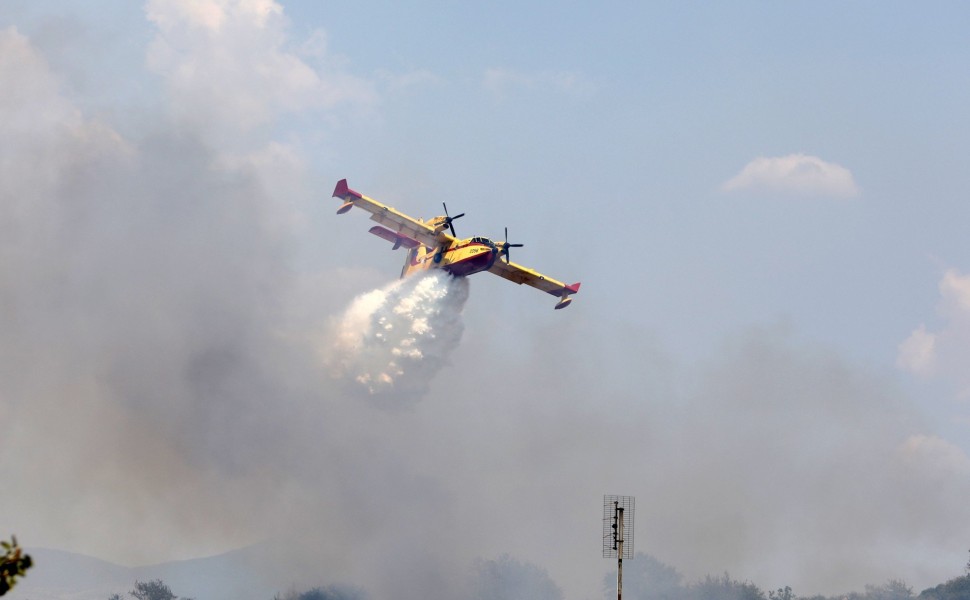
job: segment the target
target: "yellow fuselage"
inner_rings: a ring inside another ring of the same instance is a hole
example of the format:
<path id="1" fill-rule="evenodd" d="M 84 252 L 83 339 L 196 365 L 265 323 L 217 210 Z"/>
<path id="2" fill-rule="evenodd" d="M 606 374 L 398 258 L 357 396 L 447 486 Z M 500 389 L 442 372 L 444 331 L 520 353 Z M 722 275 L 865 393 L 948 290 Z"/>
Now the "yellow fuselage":
<path id="1" fill-rule="evenodd" d="M 498 249 L 492 241 L 486 238 L 477 237 L 460 240 L 456 240 L 450 244 L 431 249 L 421 246 L 409 250 L 402 274 L 405 276 L 417 271 L 439 268 L 444 270 L 455 276 L 465 276 L 489 269 L 495 261 L 498 254 Z"/>

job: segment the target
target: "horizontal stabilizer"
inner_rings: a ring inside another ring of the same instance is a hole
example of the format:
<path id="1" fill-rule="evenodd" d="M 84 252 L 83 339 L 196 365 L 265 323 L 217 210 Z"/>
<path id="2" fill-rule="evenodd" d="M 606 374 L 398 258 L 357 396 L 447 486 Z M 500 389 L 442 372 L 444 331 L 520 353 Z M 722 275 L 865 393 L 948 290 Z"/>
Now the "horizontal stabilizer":
<path id="1" fill-rule="evenodd" d="M 394 250 L 402 246 L 411 249 L 420 245 L 420 243 L 413 239 L 402 235 L 380 226 L 372 226 L 369 231 L 373 234 L 386 240 L 394 244 Z"/>

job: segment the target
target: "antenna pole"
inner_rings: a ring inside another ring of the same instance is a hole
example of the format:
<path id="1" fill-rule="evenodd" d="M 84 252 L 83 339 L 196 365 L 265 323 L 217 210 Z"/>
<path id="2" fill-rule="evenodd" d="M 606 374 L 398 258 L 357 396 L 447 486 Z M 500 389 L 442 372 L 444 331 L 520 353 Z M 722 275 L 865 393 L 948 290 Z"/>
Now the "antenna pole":
<path id="1" fill-rule="evenodd" d="M 634 558 L 634 515 L 635 499 L 631 496 L 604 496 L 603 511 L 603 558 L 617 558 L 617 600 L 622 600 L 622 567 L 624 558 Z"/>
<path id="2" fill-rule="evenodd" d="M 617 600 L 622 600 L 622 573 L 623 549 L 624 509 L 618 506 L 618 502 L 615 502 L 616 517 L 618 526 L 617 531 L 617 543 L 618 567 L 617 576 Z"/>

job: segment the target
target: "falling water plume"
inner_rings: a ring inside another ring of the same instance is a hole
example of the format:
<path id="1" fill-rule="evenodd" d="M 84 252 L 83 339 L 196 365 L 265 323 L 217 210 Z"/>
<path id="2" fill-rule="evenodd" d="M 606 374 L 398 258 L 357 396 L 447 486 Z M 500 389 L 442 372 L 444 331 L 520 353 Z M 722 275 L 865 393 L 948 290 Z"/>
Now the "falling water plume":
<path id="1" fill-rule="evenodd" d="M 447 362 L 448 356 L 458 345 L 464 328 L 461 314 L 469 292 L 469 284 L 465 278 L 454 278 L 441 270 L 399 280 L 381 289 L 372 291 L 356 298 L 334 326 L 333 342 L 325 360 L 334 378 L 355 392 L 380 401 L 382 405 L 393 406 L 416 401 L 426 392 L 433 377 Z"/>

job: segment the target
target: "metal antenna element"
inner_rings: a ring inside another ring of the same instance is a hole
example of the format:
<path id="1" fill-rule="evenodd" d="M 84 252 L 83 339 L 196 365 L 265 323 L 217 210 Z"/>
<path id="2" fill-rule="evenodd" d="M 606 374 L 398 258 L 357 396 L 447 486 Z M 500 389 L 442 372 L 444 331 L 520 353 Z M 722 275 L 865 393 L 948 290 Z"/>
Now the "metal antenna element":
<path id="1" fill-rule="evenodd" d="M 634 520 L 635 498 L 631 496 L 618 496 L 604 495 L 603 522 L 603 558 L 617 558 L 618 563 L 617 582 L 617 599 L 622 600 L 622 562 L 624 558 L 632 559 L 634 554 Z"/>

